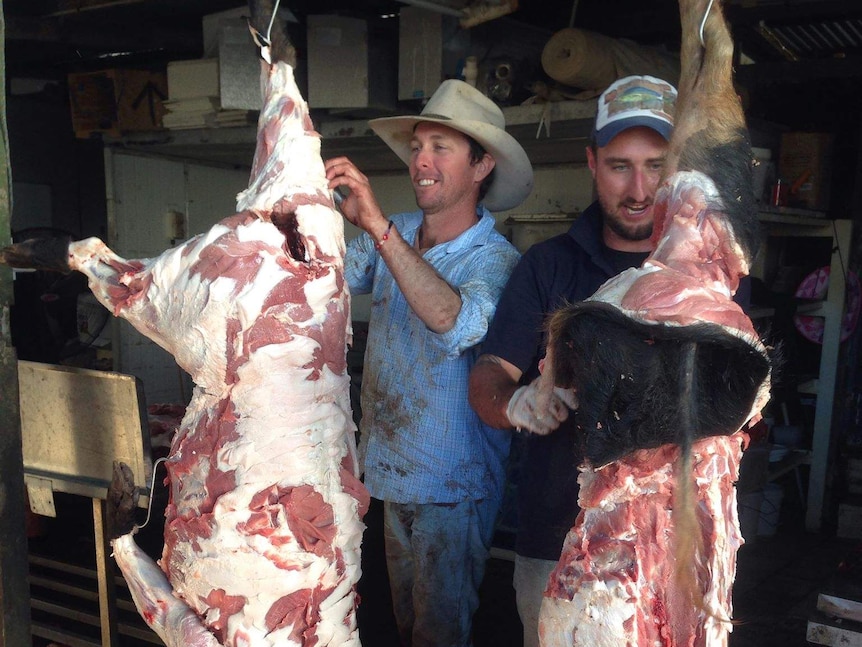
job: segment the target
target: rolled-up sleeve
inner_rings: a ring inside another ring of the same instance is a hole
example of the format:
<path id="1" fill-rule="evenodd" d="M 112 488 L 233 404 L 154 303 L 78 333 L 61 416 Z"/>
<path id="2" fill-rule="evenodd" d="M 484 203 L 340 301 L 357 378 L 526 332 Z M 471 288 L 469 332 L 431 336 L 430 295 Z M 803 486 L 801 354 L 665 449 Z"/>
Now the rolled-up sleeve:
<path id="1" fill-rule="evenodd" d="M 467 257 L 463 258 L 455 279 L 446 278 L 460 293 L 462 305 L 453 329 L 441 334 L 432 334 L 431 338 L 441 352 L 449 358 L 457 357 L 470 348 L 479 344 L 485 339 L 490 323 L 494 316 L 497 304 L 507 280 L 519 258 L 518 252 L 508 244 L 495 244 L 491 243 L 473 248 Z"/>

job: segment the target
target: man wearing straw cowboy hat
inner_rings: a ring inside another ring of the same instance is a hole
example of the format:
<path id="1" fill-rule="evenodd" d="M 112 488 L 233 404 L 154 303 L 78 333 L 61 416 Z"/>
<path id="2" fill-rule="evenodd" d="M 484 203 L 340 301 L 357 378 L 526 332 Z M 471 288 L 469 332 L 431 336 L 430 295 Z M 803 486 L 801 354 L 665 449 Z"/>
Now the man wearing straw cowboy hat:
<path id="1" fill-rule="evenodd" d="M 444 80 L 419 115 L 371 120 L 370 126 L 407 165 L 419 210 L 386 218 L 378 205 L 368 180 L 346 157 L 325 162 L 330 188 L 346 187 L 350 190 L 341 207 L 347 219 L 365 232 L 349 243 L 344 269 L 352 293 L 371 293 L 373 298 L 363 376 L 360 452 L 370 495 L 383 501 L 385 546 L 395 616 L 402 645 L 471 645 L 471 627 L 503 488 L 511 433 L 484 425 L 467 402 L 467 380 L 504 285 L 519 254 L 496 230 L 492 211 L 514 208 L 532 191 L 533 172 L 525 151 L 506 131 L 502 111 L 479 91 L 462 81 Z"/>

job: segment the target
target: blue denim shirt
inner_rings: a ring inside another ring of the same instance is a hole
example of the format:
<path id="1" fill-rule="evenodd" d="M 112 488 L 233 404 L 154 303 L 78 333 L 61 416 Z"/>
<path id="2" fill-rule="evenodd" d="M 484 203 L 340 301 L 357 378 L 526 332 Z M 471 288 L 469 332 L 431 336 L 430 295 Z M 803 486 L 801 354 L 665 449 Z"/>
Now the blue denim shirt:
<path id="1" fill-rule="evenodd" d="M 511 434 L 483 424 L 468 403 L 468 375 L 479 353 L 500 294 L 520 254 L 494 227 L 494 217 L 482 207 L 477 210 L 478 222 L 455 239 L 435 246 L 424 253 L 424 258 L 461 296 L 462 306 L 454 327 L 442 335 L 431 331 L 413 312 L 369 235 L 363 234 L 349 242 L 344 266 L 346 278 L 353 294 L 372 293 L 372 301 L 367 346 L 363 370 L 361 402 L 362 408 L 360 453 L 365 473 L 365 483 L 374 498 L 402 503 L 452 503 L 472 499 L 501 498 Z M 393 215 L 392 222 L 406 242 L 413 244 L 422 220 L 422 212 Z"/>

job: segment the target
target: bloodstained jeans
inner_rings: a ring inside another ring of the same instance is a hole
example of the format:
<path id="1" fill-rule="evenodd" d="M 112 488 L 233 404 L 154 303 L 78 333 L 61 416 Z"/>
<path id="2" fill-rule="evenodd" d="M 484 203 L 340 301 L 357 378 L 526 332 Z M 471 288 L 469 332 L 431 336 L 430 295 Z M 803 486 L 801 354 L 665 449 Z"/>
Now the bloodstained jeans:
<path id="1" fill-rule="evenodd" d="M 394 612 L 402 647 L 470 647 L 472 619 L 479 603 L 478 591 L 483 578 L 500 501 L 484 499 L 450 504 L 405 504 L 384 502 L 384 526 L 385 548 Z"/>

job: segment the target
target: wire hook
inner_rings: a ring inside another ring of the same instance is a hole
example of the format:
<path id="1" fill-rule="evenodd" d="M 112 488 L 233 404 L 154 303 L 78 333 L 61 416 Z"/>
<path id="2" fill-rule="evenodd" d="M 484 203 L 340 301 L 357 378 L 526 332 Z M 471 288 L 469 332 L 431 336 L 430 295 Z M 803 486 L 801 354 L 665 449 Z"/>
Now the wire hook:
<path id="1" fill-rule="evenodd" d="M 144 527 L 148 524 L 150 520 L 153 502 L 153 488 L 151 487 L 150 495 L 148 505 L 146 518 L 143 524 L 134 526 L 136 529 L 140 529 Z M 152 478 L 152 482 L 154 486 L 155 483 L 155 476 L 159 463 L 166 462 L 167 458 L 163 457 L 156 460 L 153 465 Z"/>
<path id="2" fill-rule="evenodd" d="M 247 19 L 248 26 L 255 44 L 261 49 L 261 56 L 268 64 L 272 64 L 270 48 L 271 44 L 271 31 L 279 8 L 280 0 L 275 0 L 273 11 L 267 29 L 266 35 L 261 34 L 256 28 L 251 25 L 250 19 Z"/>
<path id="3" fill-rule="evenodd" d="M 705 47 L 704 36 L 704 30 L 705 24 L 711 9 L 714 0 L 709 0 L 709 3 L 704 14 L 700 27 L 700 31 L 699 32 L 701 45 Z"/>

